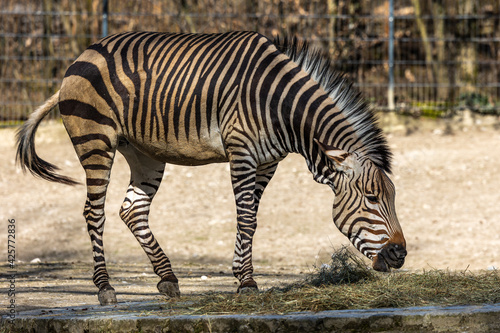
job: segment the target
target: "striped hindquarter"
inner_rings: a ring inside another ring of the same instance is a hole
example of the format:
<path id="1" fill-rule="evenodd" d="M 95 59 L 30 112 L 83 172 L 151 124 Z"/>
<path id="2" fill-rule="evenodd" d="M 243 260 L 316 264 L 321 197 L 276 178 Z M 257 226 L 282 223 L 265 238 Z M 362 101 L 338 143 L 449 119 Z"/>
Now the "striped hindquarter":
<path id="1" fill-rule="evenodd" d="M 237 32 L 222 34 L 170 34 L 146 32 L 132 32 L 110 36 L 89 47 L 68 69 L 60 91 L 35 112 L 18 133 L 18 158 L 23 166 L 42 178 L 71 184 L 73 180 L 54 174 L 54 166 L 38 158 L 34 150 L 34 133 L 41 119 L 58 103 L 64 124 L 86 174 L 87 196 L 84 212 L 93 249 L 94 265 L 94 282 L 99 289 L 100 304 L 116 303 L 115 293 L 109 282 L 103 249 L 104 207 L 111 169 L 116 151 L 124 155 L 130 167 L 131 175 L 130 184 L 120 211 L 120 216 L 144 249 L 161 280 L 158 285 L 160 292 L 171 297 L 179 295 L 178 283 L 169 260 L 151 232 L 148 219 L 150 205 L 161 183 L 165 163 L 196 165 L 219 162 L 229 162 L 237 213 L 237 229 L 232 271 L 240 282 L 239 291 L 256 289 L 257 285 L 253 278 L 252 243 L 257 224 L 256 216 L 260 200 L 280 161 L 290 152 L 302 154 L 315 180 L 331 187 L 335 194 L 333 218 L 338 227 L 364 255 L 372 259 L 374 268 L 381 270 L 402 266 L 406 254 L 404 238 L 394 210 L 394 187 L 385 173 L 390 171 L 390 153 L 371 112 L 360 98 L 319 54 L 311 54 L 308 49 L 289 42 L 272 42 L 260 34 L 249 32 Z"/>

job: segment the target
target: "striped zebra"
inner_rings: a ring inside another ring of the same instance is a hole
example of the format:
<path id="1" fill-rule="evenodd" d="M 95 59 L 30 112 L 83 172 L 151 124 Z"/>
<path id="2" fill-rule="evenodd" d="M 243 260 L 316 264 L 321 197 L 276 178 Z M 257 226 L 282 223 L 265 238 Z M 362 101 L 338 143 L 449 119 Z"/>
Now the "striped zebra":
<path id="1" fill-rule="evenodd" d="M 19 130 L 17 159 L 22 167 L 47 180 L 73 185 L 76 181 L 56 173 L 57 168 L 39 157 L 35 151 L 34 138 L 38 124 L 57 104 L 65 126 L 86 174 L 87 197 L 84 212 L 93 250 L 94 270 L 93 281 L 99 290 L 98 297 L 101 304 L 116 303 L 116 294 L 109 282 L 103 249 L 104 205 L 113 160 L 117 149 L 130 165 L 131 180 L 119 214 L 148 256 L 160 280 L 158 290 L 169 297 L 180 296 L 178 280 L 173 272 L 170 261 L 151 232 L 148 222 L 150 205 L 160 185 L 165 164 L 196 165 L 229 161 L 238 220 L 232 271 L 240 283 L 238 293 L 258 289 L 253 277 L 252 241 L 257 225 L 256 216 L 261 196 L 276 170 L 278 163 L 290 153 L 302 154 L 315 181 L 331 187 L 335 195 L 333 206 L 333 222 L 361 253 L 370 258 L 374 269 L 384 271 L 402 266 L 406 255 L 406 243 L 395 212 L 395 189 L 387 175 L 390 171 L 391 153 L 368 105 L 332 67 L 330 59 L 294 40 L 272 41 L 256 32 L 234 32 L 219 34 L 188 34 L 141 32 L 127 32 L 106 37 L 85 50 L 67 70 L 60 90 L 35 111 Z"/>

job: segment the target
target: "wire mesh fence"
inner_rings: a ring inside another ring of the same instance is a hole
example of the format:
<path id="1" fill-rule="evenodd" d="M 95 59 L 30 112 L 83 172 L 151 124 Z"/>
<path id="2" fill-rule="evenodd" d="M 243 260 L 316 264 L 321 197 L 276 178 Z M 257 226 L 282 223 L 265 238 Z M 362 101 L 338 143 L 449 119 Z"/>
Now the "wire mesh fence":
<path id="1" fill-rule="evenodd" d="M 277 35 L 297 36 L 331 56 L 337 69 L 347 75 L 375 108 L 419 115 L 446 116 L 464 107 L 480 113 L 500 114 L 500 0 L 448 0 L 434 1 L 412 0 L 360 0 L 356 1 L 324 0 L 235 0 L 185 0 L 181 1 L 143 0 L 103 0 L 99 1 L 47 0 L 3 0 L 0 12 L 0 119 L 3 125 L 13 124 L 24 120 L 31 111 L 59 88 L 66 69 L 85 48 L 103 36 L 103 27 L 109 34 L 132 30 L 209 33 L 236 30 L 256 30 L 269 37 Z M 106 2 L 109 10 L 105 24 L 102 19 Z M 393 97 L 388 93 L 393 83 Z"/>

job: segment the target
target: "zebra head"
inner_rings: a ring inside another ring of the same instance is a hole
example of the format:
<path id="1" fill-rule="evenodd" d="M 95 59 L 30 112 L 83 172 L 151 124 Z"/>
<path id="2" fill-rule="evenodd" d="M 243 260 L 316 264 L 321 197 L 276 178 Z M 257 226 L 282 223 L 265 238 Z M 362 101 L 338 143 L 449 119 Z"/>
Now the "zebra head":
<path id="1" fill-rule="evenodd" d="M 339 229 L 363 255 L 371 259 L 373 268 L 379 271 L 389 271 L 390 267 L 399 268 L 403 265 L 407 253 L 405 239 L 395 211 L 395 187 L 384 171 L 371 160 L 355 152 L 349 152 L 322 144 L 316 141 L 326 157 L 326 166 L 327 172 L 323 172 L 325 181 L 333 189 L 335 196 L 332 215 L 334 222 Z"/>

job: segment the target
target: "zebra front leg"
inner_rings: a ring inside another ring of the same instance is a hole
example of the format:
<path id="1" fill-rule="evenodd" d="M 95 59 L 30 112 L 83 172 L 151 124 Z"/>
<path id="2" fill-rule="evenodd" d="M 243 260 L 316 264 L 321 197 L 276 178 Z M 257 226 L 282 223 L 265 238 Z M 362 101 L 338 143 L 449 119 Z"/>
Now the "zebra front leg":
<path id="1" fill-rule="evenodd" d="M 237 214 L 237 231 L 233 261 L 233 274 L 240 282 L 238 289 L 239 293 L 246 292 L 259 289 L 253 278 L 252 249 L 253 236 L 256 230 L 257 224 L 256 216 L 257 212 L 257 200 L 255 199 L 256 185 L 256 168 L 250 159 L 239 159 L 231 161 L 231 177 L 236 204 Z"/>
<path id="2" fill-rule="evenodd" d="M 257 225 L 256 216 L 259 204 L 264 191 L 274 174 L 281 159 L 269 163 L 258 166 L 255 172 L 255 177 L 252 175 L 253 169 L 248 169 L 246 179 L 244 174 L 234 175 L 232 179 L 236 180 L 236 184 L 246 184 L 246 194 L 237 195 L 236 193 L 242 191 L 245 186 L 235 186 L 235 195 L 237 199 L 237 208 L 238 222 L 237 235 L 233 265 L 233 273 L 240 281 L 238 292 L 242 293 L 258 289 L 257 285 L 252 276 L 253 272 L 252 257 L 252 241 Z M 252 179 L 255 179 L 253 190 L 252 194 Z M 253 195 L 253 203 L 251 196 Z M 249 182 L 242 181 L 245 180 Z"/>
<path id="3" fill-rule="evenodd" d="M 151 203 L 161 183 L 164 170 L 165 164 L 152 159 L 146 156 L 132 146 L 128 145 L 119 147 L 119 151 L 124 155 L 130 167 L 131 173 L 131 181 L 125 198 L 120 210 L 120 216 L 124 222 L 131 231 L 149 258 L 153 266 L 154 271 L 161 279 L 157 286 L 160 293 L 169 297 L 180 297 L 180 292 L 178 284 L 178 280 L 172 270 L 170 261 L 156 240 L 150 229 L 148 221 L 149 212 Z"/>
<path id="4" fill-rule="evenodd" d="M 233 274 L 240 282 L 237 292 L 242 293 L 259 289 L 253 277 L 252 251 L 253 237 L 257 226 L 256 215 L 251 212 L 256 206 L 249 202 L 254 201 L 253 194 L 248 194 L 250 195 L 240 197 L 239 205 L 237 202 L 237 231 L 235 247 L 235 251 L 233 259 Z M 242 200 L 249 204 L 248 208 L 242 207 Z"/>

